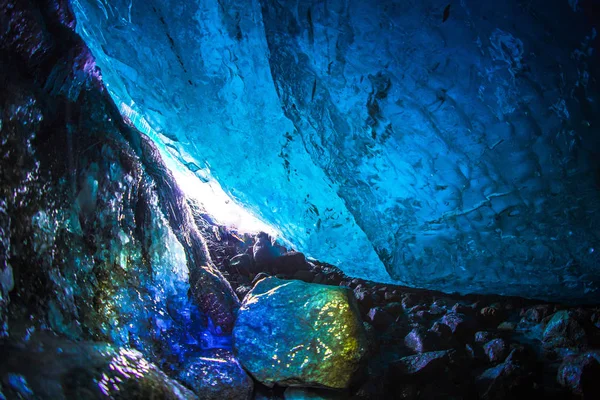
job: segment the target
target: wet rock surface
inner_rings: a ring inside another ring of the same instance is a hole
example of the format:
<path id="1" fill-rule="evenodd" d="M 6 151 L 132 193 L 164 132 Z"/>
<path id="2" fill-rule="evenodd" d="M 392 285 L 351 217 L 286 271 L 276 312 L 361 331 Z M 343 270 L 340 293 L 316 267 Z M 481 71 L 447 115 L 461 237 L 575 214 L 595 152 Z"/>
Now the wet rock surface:
<path id="1" fill-rule="evenodd" d="M 0 348 L 3 357 L 0 366 L 0 377 L 4 390 L 4 396 L 8 399 L 104 399 L 108 398 L 121 399 L 149 399 L 188 400 L 197 399 L 194 393 L 161 371 L 153 364 L 147 361 L 138 351 L 111 346 L 105 343 L 75 342 L 45 335 L 36 335 L 32 340 L 36 343 L 36 347 L 25 348 L 19 343 L 3 343 Z"/>
<path id="2" fill-rule="evenodd" d="M 597 377 L 595 365 L 589 349 L 599 346 L 584 339 L 598 334 L 598 327 L 594 324 L 598 307 L 572 307 L 556 304 L 542 304 L 531 300 L 494 296 L 452 296 L 441 293 L 373 283 L 347 277 L 333 266 L 311 260 L 301 269 L 311 271 L 314 280 L 336 282 L 352 289 L 357 299 L 361 318 L 367 325 L 369 347 L 367 373 L 345 393 L 345 398 L 360 399 L 398 398 L 409 399 L 452 398 L 508 399 L 528 397 L 559 399 L 576 399 L 582 397 L 581 386 L 591 393 L 596 389 L 587 383 L 583 386 L 578 382 L 590 382 L 588 376 Z M 265 398 L 277 399 L 282 398 L 275 386 Z M 225 274 L 232 278 L 233 287 L 238 286 L 236 274 Z M 295 275 L 277 274 L 282 278 L 295 280 Z M 260 280 L 274 271 L 268 269 L 260 274 Z M 547 346 L 550 342 L 564 346 L 557 348 Z M 383 312 L 387 313 L 385 319 L 376 316 Z"/>
<path id="3" fill-rule="evenodd" d="M 252 398 L 253 390 L 253 380 L 247 374 L 229 350 L 218 349 L 204 352 L 198 356 L 190 357 L 185 365 L 182 366 L 178 378 L 181 382 L 187 386 L 202 400 L 221 400 L 225 399 L 238 400 L 247 400 Z"/>
<path id="4" fill-rule="evenodd" d="M 422 327 L 418 327 L 410 331 L 404 340 L 404 345 L 412 351 L 417 353 L 421 353 L 429 351 L 433 349 L 432 340 L 429 333 Z"/>
<path id="5" fill-rule="evenodd" d="M 587 398 L 595 398 L 600 396 L 600 353 L 591 353 L 587 352 L 576 356 L 567 356 L 559 367 L 557 379 L 559 383 L 577 395 L 581 395 Z"/>
<path id="6" fill-rule="evenodd" d="M 230 334 L 239 300 L 211 258 L 191 208 L 153 143 L 123 118 L 105 88 L 92 54 L 74 30 L 74 19 L 69 1 L 44 1 L 0 1 L 0 277 L 0 337 L 4 355 L 23 354 L 22 358 L 2 358 L 2 390 L 7 398 L 97 398 L 97 388 L 90 387 L 98 373 L 107 368 L 93 351 L 76 343 L 95 341 L 125 351 L 124 367 L 139 368 L 148 365 L 149 379 L 139 382 L 117 374 L 107 385 L 129 382 L 113 398 L 195 398 L 194 394 L 175 382 L 176 372 L 190 354 L 209 348 L 231 346 Z M 60 375 L 74 360 L 59 355 L 68 348 L 76 348 L 93 363 L 87 368 L 86 361 L 77 361 L 81 374 Z M 64 341 L 56 347 L 56 363 L 52 363 L 37 332 L 50 332 Z M 45 370 L 21 371 L 19 363 L 35 363 L 35 353 L 47 363 L 43 366 L 56 375 L 48 375 Z"/>
<path id="7" fill-rule="evenodd" d="M 1 159 L 0 163 L 2 210 L 10 219 L 2 218 L 2 252 L 10 248 L 10 257 L 2 255 L 0 308 L 8 307 L 6 292 L 10 292 L 12 319 L 34 314 L 38 320 L 47 319 L 54 329 L 75 338 L 122 340 L 138 332 L 126 332 L 127 319 L 153 319 L 130 308 L 130 302 L 141 298 L 147 310 L 156 302 L 164 310 L 168 298 L 186 298 L 189 285 L 196 304 L 225 332 L 230 332 L 238 299 L 211 261 L 184 196 L 150 140 L 125 122 L 104 87 L 93 57 L 69 21 L 73 21 L 69 1 L 43 3 L 2 1 L 2 17 L 0 82 L 3 89 L 0 98 Z"/>
<path id="8" fill-rule="evenodd" d="M 571 311 L 563 310 L 552 315 L 545 328 L 542 339 L 545 347 L 550 349 L 555 348 L 585 347 L 587 344 L 587 339 L 586 334 L 580 323 L 575 317 Z"/>
<path id="9" fill-rule="evenodd" d="M 398 378 L 413 379 L 434 379 L 436 375 L 443 372 L 449 364 L 449 351 L 437 351 L 435 352 L 426 352 L 421 354 L 409 356 L 402 358 L 398 361 L 391 364 L 394 374 L 398 376 Z"/>
<path id="10" fill-rule="evenodd" d="M 109 340 L 122 344 L 134 343 L 149 354 L 156 352 L 154 338 L 183 335 L 186 308 L 201 309 L 205 322 L 208 316 L 223 334 L 231 330 L 235 311 L 239 303 L 230 286 L 211 261 L 185 198 L 150 140 L 125 122 L 103 86 L 98 68 L 83 41 L 72 29 L 69 3 L 51 1 L 46 3 L 2 1 L 2 19 L 0 80 L 3 88 L 0 98 L 1 160 L 0 164 L 2 224 L 0 321 L 3 333 L 11 329 L 5 317 L 8 306 L 16 331 L 19 324 L 31 325 L 27 329 L 48 325 L 54 330 L 75 339 Z M 11 250 L 8 259 L 4 253 L 9 242 Z"/>
<path id="11" fill-rule="evenodd" d="M 366 336 L 351 293 L 347 288 L 310 284 L 297 280 L 286 281 L 275 278 L 265 278 L 257 283 L 246 297 L 240 309 L 233 333 L 235 354 L 243 366 L 260 382 L 269 386 L 276 384 L 286 386 L 308 386 L 347 389 L 360 371 L 366 351 Z"/>
<path id="12" fill-rule="evenodd" d="M 583 354 L 590 353 L 590 348 L 598 348 L 598 342 L 590 339 L 598 335 L 600 329 L 596 326 L 598 306 L 575 307 L 500 296 L 453 296 L 442 293 L 374 283 L 348 277 L 333 266 L 309 260 L 299 270 L 311 272 L 298 280 L 295 274 L 276 273 L 281 279 L 302 281 L 327 282 L 332 286 L 343 286 L 351 289 L 356 297 L 361 318 L 366 325 L 368 341 L 367 372 L 343 394 L 343 398 L 362 399 L 396 398 L 413 399 L 450 398 L 511 399 L 526 396 L 555 399 L 580 399 L 576 383 L 566 384 L 558 371 L 573 371 L 573 361 L 569 361 L 568 367 L 559 368 L 565 360 L 584 360 Z M 275 270 L 267 266 L 261 274 L 237 275 L 232 267 L 225 266 L 223 273 L 231 279 L 233 287 L 237 287 L 247 280 L 254 280 L 254 284 L 274 274 Z M 283 399 L 283 393 L 276 384 L 272 389 L 256 392 L 256 398 Z M 595 376 L 595 369 L 591 360 L 582 364 L 583 376 Z M 550 337 L 567 347 L 548 347 Z M 576 372 L 572 375 L 571 382 L 578 382 Z M 384 312 L 387 318 L 379 318 L 376 314 Z M 580 341 L 582 329 L 587 340 Z"/>
<path id="13" fill-rule="evenodd" d="M 494 339 L 483 346 L 484 351 L 488 359 L 492 363 L 497 363 L 503 361 L 507 354 L 508 350 L 506 343 L 503 339 Z"/>
<path id="14" fill-rule="evenodd" d="M 531 372 L 519 364 L 512 361 L 507 361 L 497 366 L 487 369 L 477 377 L 476 383 L 477 383 L 479 397 L 482 399 L 501 399 L 522 398 L 539 395 L 539 390 L 536 390 Z M 565 392 L 563 396 L 568 396 Z"/>

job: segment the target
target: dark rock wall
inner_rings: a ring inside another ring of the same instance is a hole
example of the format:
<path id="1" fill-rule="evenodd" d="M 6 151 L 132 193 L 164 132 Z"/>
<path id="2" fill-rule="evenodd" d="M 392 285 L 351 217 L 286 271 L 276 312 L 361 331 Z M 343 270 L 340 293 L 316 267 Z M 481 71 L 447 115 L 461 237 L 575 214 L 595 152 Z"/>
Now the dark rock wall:
<path id="1" fill-rule="evenodd" d="M 0 155 L 0 332 L 15 339 L 27 339 L 35 330 L 48 329 L 73 339 L 101 340 L 137 348 L 153 360 L 177 359 L 182 336 L 196 335 L 200 343 L 201 330 L 214 324 L 214 334 L 231 332 L 238 301 L 230 286 L 214 266 L 183 195 L 150 140 L 125 123 L 103 86 L 98 69 L 86 45 L 73 30 L 75 22 L 68 2 L 2 1 L 0 5 Z"/>

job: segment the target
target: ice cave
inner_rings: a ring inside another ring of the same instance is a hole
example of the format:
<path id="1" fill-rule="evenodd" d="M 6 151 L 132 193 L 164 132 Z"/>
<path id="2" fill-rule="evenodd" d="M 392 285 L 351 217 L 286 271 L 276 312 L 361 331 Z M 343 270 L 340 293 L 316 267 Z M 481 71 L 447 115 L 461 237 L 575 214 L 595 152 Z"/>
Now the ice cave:
<path id="1" fill-rule="evenodd" d="M 0 399 L 384 400 L 389 399 L 599 399 L 600 391 L 600 0 L 0 0 Z"/>

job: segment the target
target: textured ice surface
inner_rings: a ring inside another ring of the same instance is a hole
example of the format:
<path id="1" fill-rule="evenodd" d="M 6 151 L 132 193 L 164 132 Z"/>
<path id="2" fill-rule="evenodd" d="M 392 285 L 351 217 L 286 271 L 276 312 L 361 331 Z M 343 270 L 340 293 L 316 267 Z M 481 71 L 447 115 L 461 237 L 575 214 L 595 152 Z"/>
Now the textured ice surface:
<path id="1" fill-rule="evenodd" d="M 211 176 L 207 170 L 201 170 L 194 164 L 181 162 L 178 150 L 162 142 L 158 133 L 150 127 L 145 118 L 125 103 L 120 103 L 120 112 L 135 126 L 142 132 L 149 136 L 156 144 L 165 164 L 173 174 L 179 185 L 185 192 L 186 196 L 198 202 L 207 213 L 219 224 L 234 228 L 240 232 L 253 233 L 266 232 L 275 237 L 280 236 L 280 232 L 276 228 L 265 223 L 229 197 L 224 191 L 219 183 Z"/>
<path id="2" fill-rule="evenodd" d="M 340 265 L 346 273 L 378 281 L 393 281 L 445 290 L 491 292 L 550 298 L 600 300 L 598 261 L 598 124 L 597 63 L 592 50 L 597 36 L 585 18 L 584 1 L 453 1 L 448 21 L 441 20 L 447 1 L 424 0 L 386 1 L 227 0 L 199 1 L 74 0 L 78 28 L 95 55 L 109 89 L 118 100 L 135 106 L 181 162 L 197 174 L 212 174 L 230 195 L 279 229 L 299 249 L 313 257 Z"/>

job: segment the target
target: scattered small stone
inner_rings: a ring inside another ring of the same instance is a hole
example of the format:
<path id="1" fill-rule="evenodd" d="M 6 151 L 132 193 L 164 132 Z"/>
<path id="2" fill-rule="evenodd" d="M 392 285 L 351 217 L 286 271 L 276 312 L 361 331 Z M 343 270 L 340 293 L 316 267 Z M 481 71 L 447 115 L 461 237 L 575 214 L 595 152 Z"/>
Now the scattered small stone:
<path id="1" fill-rule="evenodd" d="M 318 284 L 320 284 L 324 282 L 326 278 L 324 274 L 322 273 L 317 273 L 314 279 L 313 278 L 313 283 Z"/>
<path id="2" fill-rule="evenodd" d="M 431 332 L 435 334 L 441 338 L 442 339 L 449 339 L 452 335 L 452 330 L 446 325 L 439 322 L 435 322 L 429 330 Z"/>
<path id="3" fill-rule="evenodd" d="M 509 363 L 520 365 L 525 365 L 530 364 L 535 362 L 535 355 L 531 351 L 527 349 L 522 345 L 512 344 L 510 352 L 508 356 L 504 362 Z"/>
<path id="4" fill-rule="evenodd" d="M 253 246 L 253 256 L 255 264 L 265 264 L 270 262 L 275 259 L 278 255 L 277 248 L 274 247 L 268 234 L 261 232 L 256 236 L 256 240 Z"/>
<path id="5" fill-rule="evenodd" d="M 260 272 L 262 273 L 258 273 L 251 282 L 251 283 L 253 287 L 256 283 L 265 278 L 269 278 L 270 276 L 270 275 L 264 272 Z"/>
<path id="6" fill-rule="evenodd" d="M 558 371 L 557 378 L 560 385 L 567 388 L 575 394 L 583 396 L 585 399 L 600 398 L 600 363 L 593 353 L 588 352 L 578 356 L 565 358 Z"/>
<path id="7" fill-rule="evenodd" d="M 389 314 L 381 307 L 375 307 L 370 309 L 367 315 L 367 319 L 376 329 L 380 330 L 384 330 L 390 325 L 394 322 L 394 318 Z"/>
<path id="8" fill-rule="evenodd" d="M 309 266 L 303 253 L 297 252 L 290 252 L 275 258 L 270 262 L 270 266 L 280 274 L 283 274 L 287 276 L 293 276 L 296 272 L 301 271 L 308 271 L 310 266 Z"/>
<path id="9" fill-rule="evenodd" d="M 396 291 L 390 292 L 391 291 L 386 291 L 384 294 L 384 300 L 387 302 L 396 302 L 400 303 L 402 301 L 402 297 Z"/>
<path id="10" fill-rule="evenodd" d="M 548 323 L 543 333 L 543 346 L 548 349 L 560 348 L 558 347 L 567 348 L 571 347 L 576 348 L 584 348 L 587 344 L 587 338 L 584 330 L 576 319 L 567 311 L 562 310 L 555 313 Z"/>
<path id="11" fill-rule="evenodd" d="M 244 300 L 243 299 L 247 293 L 251 290 L 251 287 L 246 285 L 240 285 L 235 291 L 238 296 L 240 300 Z"/>
<path id="12" fill-rule="evenodd" d="M 445 301 L 437 300 L 436 301 L 432 303 L 428 310 L 432 315 L 441 316 L 447 313 L 449 308 Z"/>
<path id="13" fill-rule="evenodd" d="M 516 326 L 516 324 L 512 322 L 505 321 L 498 325 L 497 329 L 500 331 L 504 331 L 511 332 L 515 330 Z"/>
<path id="14" fill-rule="evenodd" d="M 366 322 L 363 322 L 363 325 L 367 342 L 368 353 L 371 355 L 377 351 L 378 350 L 379 342 L 377 338 L 377 333 L 374 327 L 370 324 Z"/>
<path id="15" fill-rule="evenodd" d="M 499 309 L 492 306 L 482 308 L 479 312 L 479 317 L 482 323 L 492 326 L 496 326 L 501 323 L 505 316 L 503 312 Z"/>
<path id="16" fill-rule="evenodd" d="M 256 273 L 253 262 L 251 257 L 247 254 L 240 254 L 235 256 L 229 261 L 229 265 L 235 269 L 238 273 L 243 274 Z"/>
<path id="17" fill-rule="evenodd" d="M 477 378 L 476 383 L 479 389 L 479 398 L 483 400 L 498 400 L 509 399 L 536 398 L 534 390 L 534 384 L 530 374 L 527 369 L 512 360 L 510 356 L 504 362 L 486 370 Z"/>
<path id="18" fill-rule="evenodd" d="M 471 305 L 465 305 L 460 303 L 456 303 L 452 308 L 452 312 L 459 313 L 467 315 L 473 315 L 474 311 Z"/>
<path id="19" fill-rule="evenodd" d="M 433 317 L 431 313 L 430 312 L 425 310 L 420 310 L 422 311 L 418 311 L 412 314 L 412 320 L 417 321 L 425 321 L 432 318 Z"/>
<path id="20" fill-rule="evenodd" d="M 433 347 L 431 339 L 427 337 L 427 331 L 422 327 L 418 327 L 413 329 L 408 333 L 404 339 L 404 343 L 406 347 L 417 353 L 421 353 L 431 351 L 433 350 Z"/>
<path id="21" fill-rule="evenodd" d="M 486 331 L 479 331 L 475 333 L 475 342 L 478 343 L 485 343 L 490 341 L 498 337 L 497 333 Z"/>
<path id="22" fill-rule="evenodd" d="M 336 273 L 330 273 L 329 275 L 328 273 L 326 280 L 326 284 L 330 285 L 339 286 L 343 279 L 342 276 Z"/>
<path id="23" fill-rule="evenodd" d="M 419 304 L 409 309 L 408 312 L 413 314 L 422 311 L 427 311 L 429 310 L 427 306 Z"/>
<path id="24" fill-rule="evenodd" d="M 458 348 L 462 347 L 463 343 L 468 341 L 466 337 L 458 337 L 452 333 L 451 329 L 447 326 L 436 321 L 428 331 L 428 338 L 431 340 L 432 344 L 436 350 L 446 350 Z"/>
<path id="25" fill-rule="evenodd" d="M 395 317 L 398 317 L 404 314 L 404 308 L 403 308 L 401 303 L 396 302 L 392 302 L 387 304 L 382 308 L 391 315 Z"/>
<path id="26" fill-rule="evenodd" d="M 539 323 L 546 317 L 551 314 L 552 310 L 550 305 L 539 305 L 529 308 L 523 309 L 520 314 L 523 320 L 533 323 Z"/>
<path id="27" fill-rule="evenodd" d="M 453 334 L 464 337 L 469 336 L 474 330 L 474 325 L 472 320 L 464 314 L 451 312 L 442 317 L 439 322 L 449 327 Z"/>
<path id="28" fill-rule="evenodd" d="M 413 379 L 425 379 L 432 378 L 438 373 L 444 371 L 450 360 L 450 351 L 434 351 L 401 358 L 401 359 L 391 364 L 391 367 L 394 372 L 402 377 Z"/>
<path id="29" fill-rule="evenodd" d="M 313 271 L 304 270 L 300 270 L 296 272 L 295 272 L 293 276 L 293 279 L 295 279 L 303 281 L 307 283 L 312 283 L 316 275 Z"/>
<path id="30" fill-rule="evenodd" d="M 410 293 L 407 293 L 402 296 L 402 300 L 401 302 L 404 308 L 406 309 L 410 309 L 415 306 L 419 303 L 417 296 L 414 295 Z"/>
<path id="31" fill-rule="evenodd" d="M 354 290 L 354 295 L 356 299 L 361 310 L 370 310 L 373 305 L 373 299 L 371 293 L 365 288 L 361 285 L 358 285 Z"/>
<path id="32" fill-rule="evenodd" d="M 489 361 L 493 363 L 503 362 L 506 356 L 508 348 L 505 341 L 499 338 L 498 339 L 494 339 L 486 343 L 483 347 L 485 353 Z"/>
<path id="33" fill-rule="evenodd" d="M 470 344 L 465 344 L 465 350 L 466 354 L 469 359 L 474 360 L 478 358 L 477 355 L 477 353 L 474 347 Z"/>
<path id="34" fill-rule="evenodd" d="M 192 358 L 181 370 L 179 376 L 179 380 L 184 383 L 196 393 L 200 399 L 207 400 L 219 400 L 223 399 L 240 400 L 248 400 L 252 398 L 253 389 L 254 385 L 252 380 L 234 357 L 230 350 L 216 349 L 206 353 L 201 356 Z"/>

